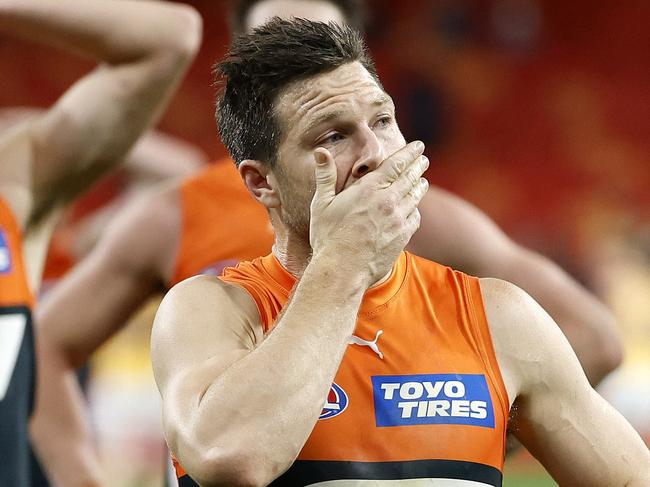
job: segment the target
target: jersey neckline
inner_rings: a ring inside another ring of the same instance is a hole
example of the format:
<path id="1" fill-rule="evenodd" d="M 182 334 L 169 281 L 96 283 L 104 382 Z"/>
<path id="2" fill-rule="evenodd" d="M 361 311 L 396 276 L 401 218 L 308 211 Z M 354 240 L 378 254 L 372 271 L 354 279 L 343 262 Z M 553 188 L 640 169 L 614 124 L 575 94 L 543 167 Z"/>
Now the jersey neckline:
<path id="1" fill-rule="evenodd" d="M 399 292 L 406 278 L 409 265 L 409 256 L 407 252 L 402 251 L 396 261 L 392 268 L 390 276 L 383 282 L 368 289 L 364 295 L 358 315 L 371 315 L 388 304 Z M 289 295 L 297 280 L 295 276 L 285 269 L 274 254 L 272 253 L 259 259 L 264 270 L 269 276 L 274 281 L 285 290 L 287 295 Z"/>

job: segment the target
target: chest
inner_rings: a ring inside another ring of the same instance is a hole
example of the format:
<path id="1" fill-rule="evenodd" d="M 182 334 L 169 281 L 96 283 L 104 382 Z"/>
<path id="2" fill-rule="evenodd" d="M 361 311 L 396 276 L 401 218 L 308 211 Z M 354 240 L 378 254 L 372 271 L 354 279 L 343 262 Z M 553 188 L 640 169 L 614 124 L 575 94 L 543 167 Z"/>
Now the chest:
<path id="1" fill-rule="evenodd" d="M 399 316 L 410 315 L 387 313 L 383 315 L 361 317 L 325 402 L 321 416 L 288 476 L 300 469 L 320 468 L 324 463 L 328 466 L 326 477 L 332 474 L 330 467 L 338 465 L 346 471 L 340 479 L 366 478 L 391 479 L 447 477 L 446 469 L 466 471 L 467 465 L 486 470 L 476 478 L 491 478 L 498 486 L 503 457 L 506 417 L 488 369 L 471 341 L 445 328 L 451 325 L 432 314 L 398 320 Z"/>

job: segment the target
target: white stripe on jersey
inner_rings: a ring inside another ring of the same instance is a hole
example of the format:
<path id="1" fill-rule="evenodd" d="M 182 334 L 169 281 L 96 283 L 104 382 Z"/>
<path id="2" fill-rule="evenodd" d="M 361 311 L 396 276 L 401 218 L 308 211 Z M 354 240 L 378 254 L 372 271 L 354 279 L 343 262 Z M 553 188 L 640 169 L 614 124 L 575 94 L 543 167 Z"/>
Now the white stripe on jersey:
<path id="1" fill-rule="evenodd" d="M 480 482 L 455 479 L 437 479 L 414 479 L 392 480 L 339 480 L 320 482 L 308 485 L 311 487 L 313 486 L 324 487 L 416 487 L 492 487 L 491 485 Z"/>
<path id="2" fill-rule="evenodd" d="M 25 314 L 16 313 L 14 314 L 0 315 L 0 401 L 3 400 L 7 392 L 14 370 L 21 346 L 27 321 Z"/>

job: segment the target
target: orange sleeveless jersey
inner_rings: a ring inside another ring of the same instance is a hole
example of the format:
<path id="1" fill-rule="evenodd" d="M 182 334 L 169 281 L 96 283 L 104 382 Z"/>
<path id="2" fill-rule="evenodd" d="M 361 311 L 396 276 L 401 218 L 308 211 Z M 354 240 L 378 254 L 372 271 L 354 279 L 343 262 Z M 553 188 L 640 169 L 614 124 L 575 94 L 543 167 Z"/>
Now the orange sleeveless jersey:
<path id="1" fill-rule="evenodd" d="M 232 266 L 242 260 L 249 260 L 266 254 L 270 251 L 273 241 L 273 234 L 268 214 L 265 208 L 251 197 L 241 179 L 231 159 L 227 159 L 213 164 L 199 174 L 184 181 L 179 190 L 181 199 L 182 223 L 181 238 L 174 268 L 174 274 L 168 285 L 170 287 L 184 279 L 200 273 L 219 275 L 225 267 Z"/>
<path id="2" fill-rule="evenodd" d="M 26 306 L 31 308 L 35 302 L 28 283 L 26 271 L 23 261 L 21 232 L 9 206 L 0 197 L 0 306 Z"/>
<path id="3" fill-rule="evenodd" d="M 33 403 L 34 371 L 34 348 L 31 312 L 35 300 L 29 286 L 22 255 L 21 231 L 8 205 L 0 197 L 0 483 L 4 482 L 8 485 L 30 485 L 29 448 L 27 426 Z"/>
<path id="4" fill-rule="evenodd" d="M 417 479 L 444 479 L 444 486 L 501 486 L 505 448 L 505 436 L 509 406 L 507 393 L 499 371 L 483 306 L 478 279 L 404 252 L 399 257 L 390 279 L 365 293 L 353 338 L 343 359 L 314 430 L 291 468 L 270 485 L 276 486 L 325 485 L 350 486 L 360 479 L 389 480 L 404 479 L 400 485 L 423 485 Z M 270 332 L 296 281 L 271 254 L 226 270 L 222 279 L 245 288 L 256 302 L 265 332 Z M 194 485 L 179 467 L 181 486 Z"/>

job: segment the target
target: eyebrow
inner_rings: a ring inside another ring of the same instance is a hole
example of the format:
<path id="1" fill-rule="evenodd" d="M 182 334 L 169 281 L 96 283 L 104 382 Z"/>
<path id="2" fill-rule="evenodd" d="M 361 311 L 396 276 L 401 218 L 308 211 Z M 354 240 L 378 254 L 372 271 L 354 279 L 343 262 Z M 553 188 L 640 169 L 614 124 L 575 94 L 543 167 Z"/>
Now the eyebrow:
<path id="1" fill-rule="evenodd" d="M 342 116 L 344 112 L 340 110 L 334 110 L 322 114 L 318 116 L 308 124 L 305 130 L 305 133 L 309 133 L 315 128 L 323 124 L 325 124 Z M 389 105 L 392 107 L 394 107 L 391 97 L 384 93 L 380 94 L 371 103 L 372 106 L 377 107 L 385 105 Z"/>

